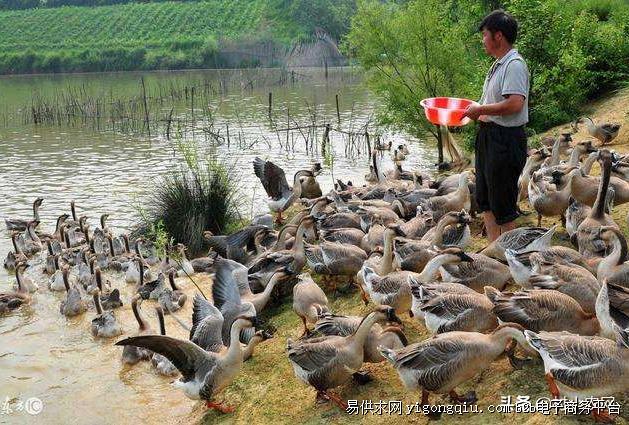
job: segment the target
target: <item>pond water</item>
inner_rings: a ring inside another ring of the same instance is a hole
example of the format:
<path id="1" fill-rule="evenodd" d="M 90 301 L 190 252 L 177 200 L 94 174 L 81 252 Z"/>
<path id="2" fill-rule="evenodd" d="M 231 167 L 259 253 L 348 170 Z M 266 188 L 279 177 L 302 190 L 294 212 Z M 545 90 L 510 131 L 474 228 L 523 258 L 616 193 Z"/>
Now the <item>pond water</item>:
<path id="1" fill-rule="evenodd" d="M 282 73 L 277 70 L 156 72 L 0 77 L 0 228 L 6 217 L 30 217 L 32 200 L 39 196 L 45 198 L 41 211 L 42 229 L 53 230 L 56 217 L 69 210 L 69 202 L 75 199 L 78 215 L 88 215 L 91 225 L 97 225 L 100 214 L 111 213 L 110 226 L 116 233 L 124 232 L 137 218 L 136 207 L 159 177 L 180 164 L 182 160 L 173 140 L 168 140 L 159 132 L 151 137 L 108 130 L 96 130 L 93 125 L 25 124 L 33 97 L 54 98 L 75 89 L 93 96 L 121 97 L 140 91 L 140 79 L 144 78 L 147 92 L 154 93 L 161 87 L 186 85 L 201 81 L 210 82 L 221 88 L 215 96 L 196 106 L 197 123 L 185 102 L 156 106 L 166 111 L 173 107 L 177 118 L 191 123 L 191 130 L 180 137 L 195 141 L 202 155 L 214 155 L 235 171 L 241 193 L 244 215 L 267 211 L 266 196 L 252 169 L 251 162 L 256 155 L 271 160 L 285 169 L 287 176 L 315 161 L 324 162 L 319 149 L 307 147 L 301 131 L 277 132 L 278 127 L 328 123 L 344 132 L 330 131 L 330 141 L 334 155 L 333 169 L 326 165 L 319 179 L 324 193 L 333 187 L 333 177 L 362 184 L 369 165 L 364 142 L 357 142 L 347 151 L 348 132 L 380 132 L 385 143 L 408 142 L 411 153 L 404 168 L 430 168 L 435 161 L 434 146 L 404 135 L 379 131 L 373 123 L 376 104 L 373 97 L 361 84 L 360 71 L 353 69 L 330 69 L 327 80 L 322 69 L 300 69 L 294 81 L 278 84 Z M 10 399 L 12 407 L 32 396 L 41 399 L 45 407 L 36 419 L 57 423 L 125 423 L 139 421 L 167 423 L 179 422 L 189 416 L 194 403 L 170 386 L 170 381 L 150 372 L 147 364 L 126 369 L 120 365 L 120 349 L 110 342 L 95 341 L 89 332 L 89 323 L 95 313 L 89 312 L 74 320 L 68 320 L 59 314 L 60 295 L 48 292 L 40 265 L 34 265 L 26 274 L 41 285 L 31 305 L 0 319 L 0 403 Z M 125 334 L 132 335 L 137 330 L 128 301 L 117 315 L 124 324 Z M 207 136 L 207 111 L 211 111 L 212 128 L 224 135 L 228 124 L 232 143 Z M 31 419 L 25 412 L 0 415 L 0 423 L 16 423 Z M 123 290 L 123 300 L 129 300 L 131 291 L 117 275 L 108 273 L 106 277 Z M 0 257 L 4 258 L 12 248 L 8 233 L 0 234 Z M 14 280 L 13 275 L 0 269 L 0 291 L 7 290 Z M 169 334 L 185 337 L 185 333 L 167 316 Z M 268 118 L 268 93 L 272 91 L 274 124 Z M 144 314 L 155 324 L 153 307 L 147 303 Z M 320 141 L 324 130 L 319 128 L 310 137 Z M 194 287 L 188 282 L 186 291 L 192 296 Z M 189 304 L 181 317 L 189 318 Z M 340 99 L 337 116 L 336 95 Z"/>

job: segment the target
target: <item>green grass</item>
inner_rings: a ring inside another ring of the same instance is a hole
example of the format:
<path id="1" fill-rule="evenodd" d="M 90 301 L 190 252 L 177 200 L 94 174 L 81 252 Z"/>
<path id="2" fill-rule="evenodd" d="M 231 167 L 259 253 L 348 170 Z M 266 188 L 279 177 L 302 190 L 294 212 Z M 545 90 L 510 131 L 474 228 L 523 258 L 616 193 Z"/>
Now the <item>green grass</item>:
<path id="1" fill-rule="evenodd" d="M 183 2 L 140 3 L 95 7 L 68 7 L 7 11 L 0 12 L 0 73 L 10 73 L 132 70 L 139 69 L 165 69 L 220 66 L 220 57 L 217 57 L 218 46 L 223 40 L 250 41 L 272 40 L 282 45 L 305 34 L 300 26 L 281 17 L 275 0 L 207 0 L 200 2 Z"/>

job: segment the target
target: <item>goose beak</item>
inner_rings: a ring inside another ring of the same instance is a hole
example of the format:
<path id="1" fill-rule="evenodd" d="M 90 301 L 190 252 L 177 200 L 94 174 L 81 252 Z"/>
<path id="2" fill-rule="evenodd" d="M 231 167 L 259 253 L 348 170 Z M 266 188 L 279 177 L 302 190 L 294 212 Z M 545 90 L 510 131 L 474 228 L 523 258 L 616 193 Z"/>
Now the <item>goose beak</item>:
<path id="1" fill-rule="evenodd" d="M 393 308 L 389 308 L 387 311 L 387 320 L 390 322 L 394 322 L 400 324 L 402 324 L 402 322 L 400 318 L 395 314 L 395 310 Z"/>
<path id="2" fill-rule="evenodd" d="M 459 255 L 460 259 L 464 262 L 472 262 L 474 261 L 470 256 L 463 252 L 462 251 Z"/>

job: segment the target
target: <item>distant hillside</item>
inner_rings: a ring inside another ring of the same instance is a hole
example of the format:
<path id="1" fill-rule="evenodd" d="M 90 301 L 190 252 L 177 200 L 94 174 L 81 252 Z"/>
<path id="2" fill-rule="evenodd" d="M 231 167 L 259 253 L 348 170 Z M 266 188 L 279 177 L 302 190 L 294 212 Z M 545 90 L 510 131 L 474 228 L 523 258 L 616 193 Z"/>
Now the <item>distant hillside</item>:
<path id="1" fill-rule="evenodd" d="M 0 11 L 0 74 L 17 73 L 103 71 L 149 69 L 174 69 L 208 67 L 228 67 L 271 66 L 283 64 L 287 55 L 297 44 L 321 42 L 322 37 L 315 37 L 315 28 L 322 28 L 327 34 L 325 42 L 338 40 L 348 28 L 349 20 L 355 9 L 355 0 L 332 1 L 328 0 L 207 0 L 196 2 L 179 2 L 129 3 L 95 7 L 69 6 Z M 338 52 L 334 47 L 306 49 L 310 52 Z"/>

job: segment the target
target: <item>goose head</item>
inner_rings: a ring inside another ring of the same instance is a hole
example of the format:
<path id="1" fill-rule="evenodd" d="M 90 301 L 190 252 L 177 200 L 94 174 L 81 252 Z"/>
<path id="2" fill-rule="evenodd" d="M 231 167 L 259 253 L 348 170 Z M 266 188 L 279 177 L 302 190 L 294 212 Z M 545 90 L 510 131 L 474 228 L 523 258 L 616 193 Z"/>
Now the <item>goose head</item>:
<path id="1" fill-rule="evenodd" d="M 449 247 L 442 250 L 438 251 L 438 255 L 445 263 L 452 264 L 458 264 L 462 262 L 473 262 L 474 260 L 461 249 L 457 247 Z"/>
<path id="2" fill-rule="evenodd" d="M 395 313 L 394 308 L 387 305 L 380 305 L 374 309 L 374 311 L 370 314 L 375 314 L 376 322 L 381 323 L 395 323 L 402 324 L 401 320 Z"/>

